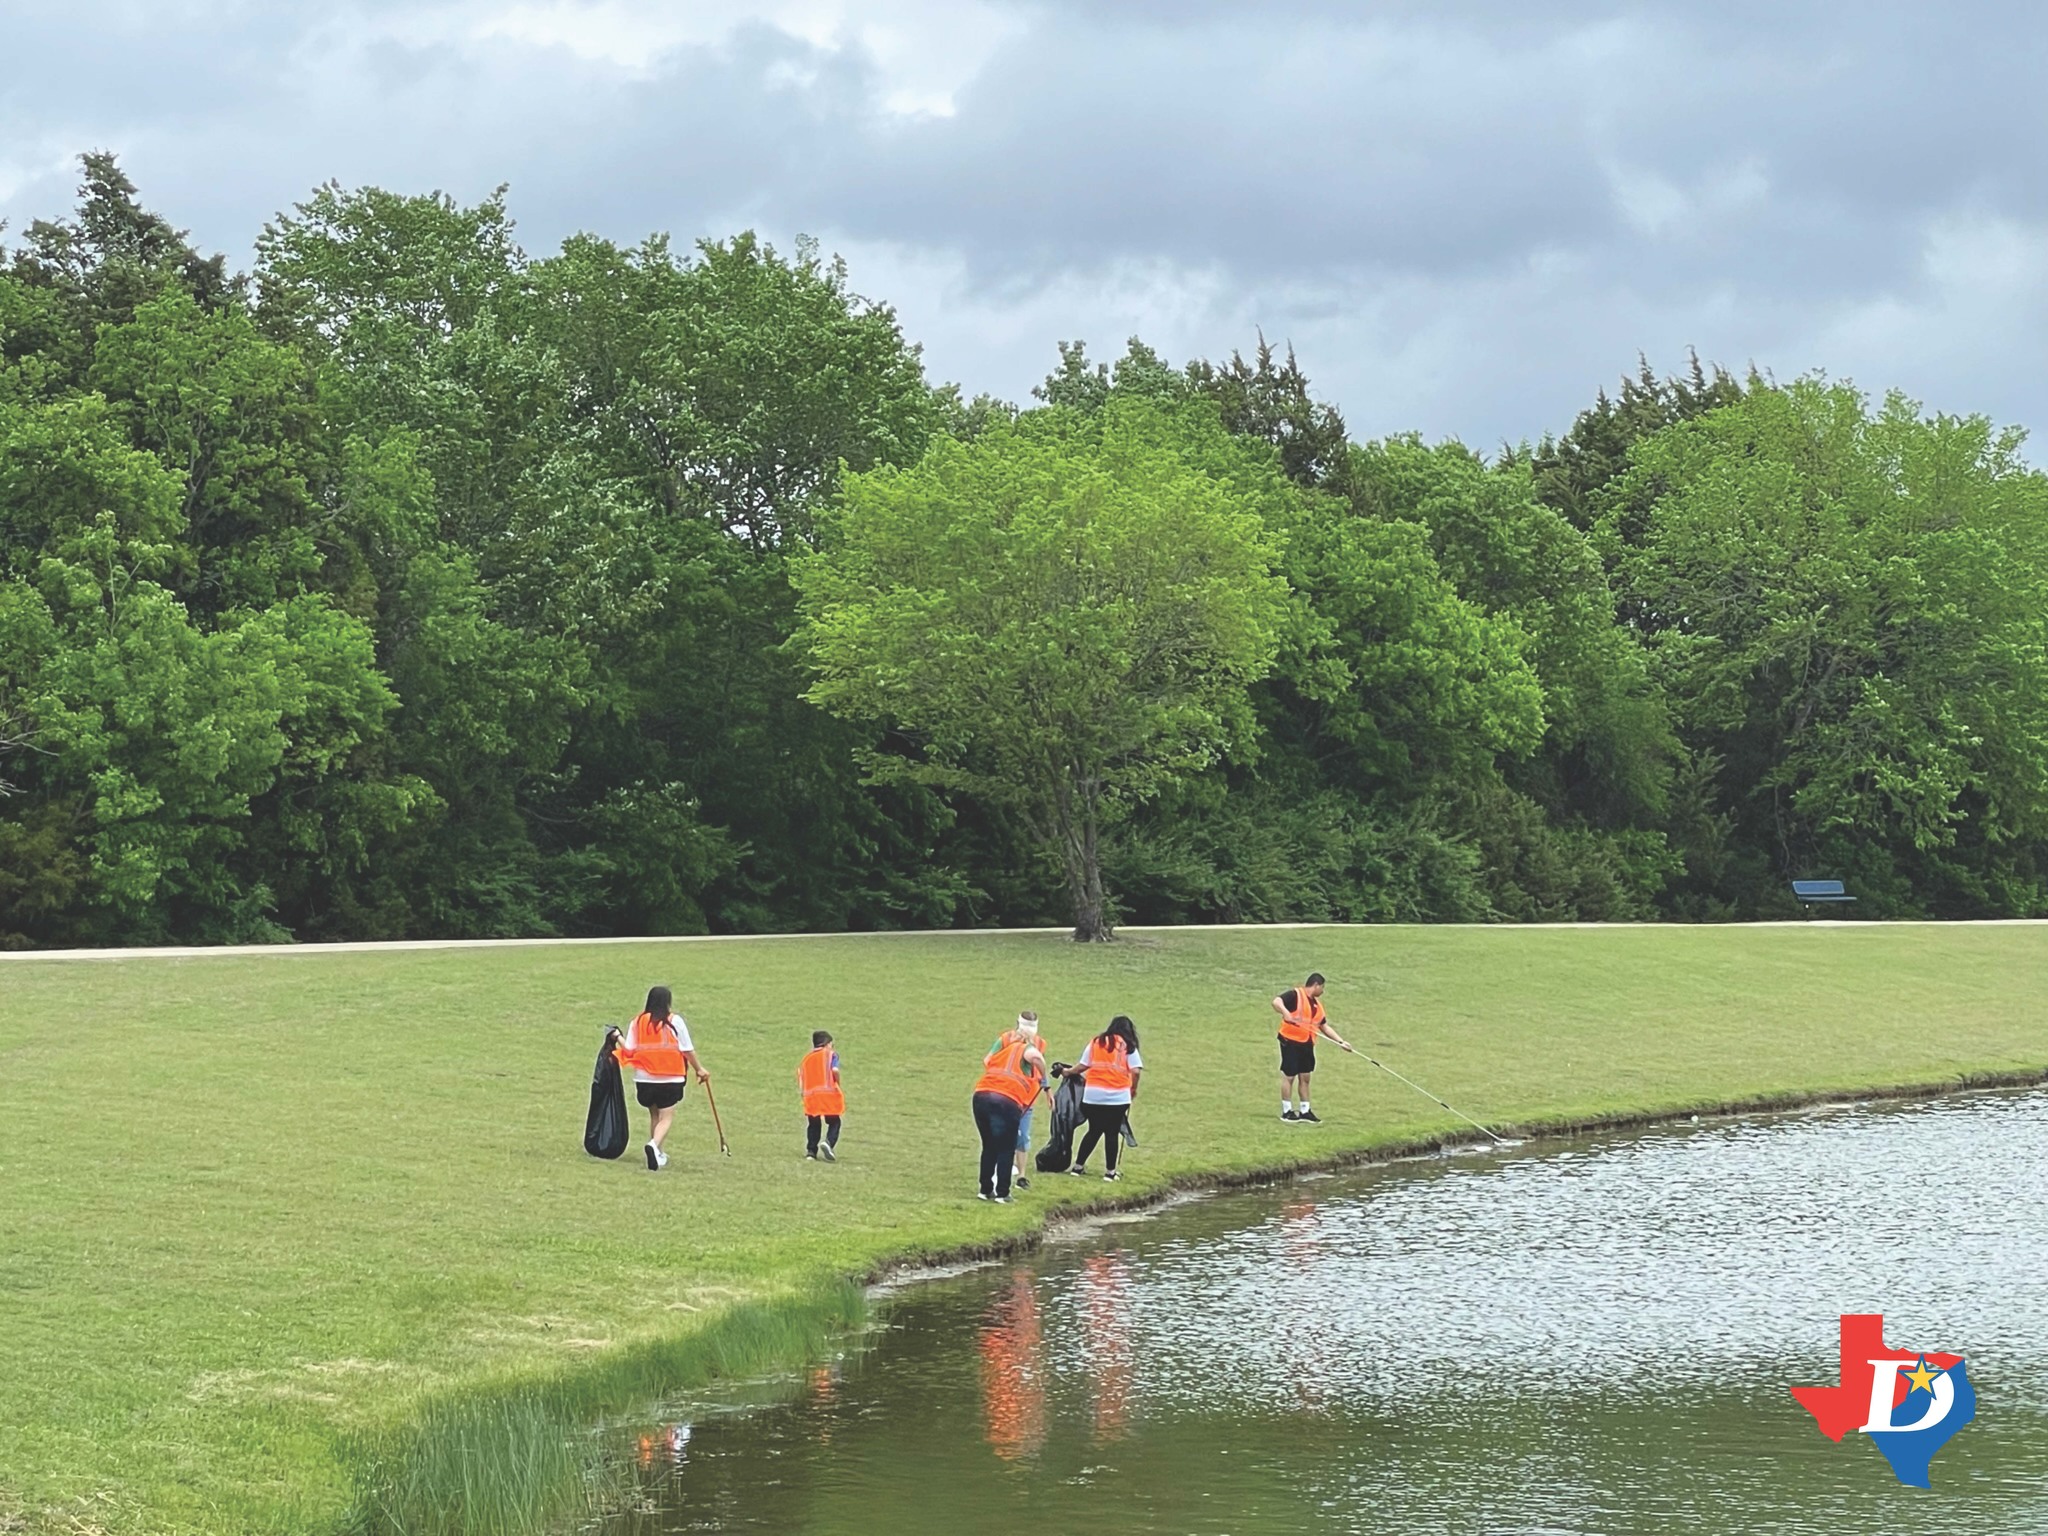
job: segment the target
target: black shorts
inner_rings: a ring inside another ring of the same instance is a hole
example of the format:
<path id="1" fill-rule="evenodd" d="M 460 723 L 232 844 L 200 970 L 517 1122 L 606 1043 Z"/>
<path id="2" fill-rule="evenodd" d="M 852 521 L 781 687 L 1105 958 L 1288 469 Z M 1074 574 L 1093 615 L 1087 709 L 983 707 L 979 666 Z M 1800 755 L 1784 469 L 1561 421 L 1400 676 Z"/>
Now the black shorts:
<path id="1" fill-rule="evenodd" d="M 1295 1041 L 1279 1036 L 1281 1076 L 1290 1077 L 1313 1073 L 1315 1069 L 1315 1040 Z"/>
<path id="2" fill-rule="evenodd" d="M 670 1083 L 646 1082 L 636 1082 L 635 1089 L 638 1102 L 641 1106 L 654 1110 L 666 1109 L 676 1106 L 682 1101 L 687 1084 L 684 1080 Z"/>

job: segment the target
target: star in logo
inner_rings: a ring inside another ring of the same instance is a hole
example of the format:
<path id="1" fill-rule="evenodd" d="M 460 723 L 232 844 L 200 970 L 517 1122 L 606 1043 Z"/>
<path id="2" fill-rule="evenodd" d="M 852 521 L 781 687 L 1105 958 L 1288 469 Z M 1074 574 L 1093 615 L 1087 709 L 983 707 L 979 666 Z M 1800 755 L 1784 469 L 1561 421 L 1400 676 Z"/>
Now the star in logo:
<path id="1" fill-rule="evenodd" d="M 1933 1381 L 1942 1373 L 1937 1369 L 1930 1369 L 1925 1356 L 1921 1355 L 1914 1369 L 1901 1371 L 1918 1391 L 1931 1391 Z"/>

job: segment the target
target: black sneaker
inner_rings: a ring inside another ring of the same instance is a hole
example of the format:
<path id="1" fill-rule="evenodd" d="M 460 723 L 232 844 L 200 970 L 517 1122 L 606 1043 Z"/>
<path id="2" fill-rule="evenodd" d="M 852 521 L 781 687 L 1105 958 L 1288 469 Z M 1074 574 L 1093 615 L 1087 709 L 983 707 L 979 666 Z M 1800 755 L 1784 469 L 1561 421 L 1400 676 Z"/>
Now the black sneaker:
<path id="1" fill-rule="evenodd" d="M 817 1149 L 807 1149 L 805 1156 L 807 1160 L 817 1160 L 819 1156 Z"/>
<path id="2" fill-rule="evenodd" d="M 1303 1122 L 1320 1123 L 1320 1118 L 1312 1110 L 1303 1109 L 1296 1118 Z"/>
<path id="3" fill-rule="evenodd" d="M 1068 1172 L 1071 1176 L 1080 1177 L 1086 1177 L 1086 1169 L 1082 1166 L 1077 1164 L 1070 1167 Z"/>
<path id="4" fill-rule="evenodd" d="M 819 1154 L 825 1162 L 836 1162 L 836 1153 L 830 1144 L 822 1144 L 819 1149 Z"/>
<path id="5" fill-rule="evenodd" d="M 1284 1122 L 1291 1122 L 1300 1118 L 1296 1111 L 1289 1109 L 1283 1109 L 1280 1115 L 1280 1119 Z"/>
<path id="6" fill-rule="evenodd" d="M 1120 1170 L 1112 1170 L 1104 1173 L 1104 1181 L 1109 1182 L 1118 1181 L 1122 1178 Z"/>
<path id="7" fill-rule="evenodd" d="M 990 1201 L 994 1198 L 991 1194 L 982 1191 L 978 1191 L 976 1197 L 980 1201 Z"/>
<path id="8" fill-rule="evenodd" d="M 660 1166 L 660 1153 L 651 1141 L 645 1144 L 645 1155 L 647 1167 L 651 1171 L 657 1171 Z"/>
<path id="9" fill-rule="evenodd" d="M 1013 1180 L 1013 1188 L 1018 1189 L 1028 1189 L 1032 1186 L 1029 1178 L 1020 1175 Z"/>
<path id="10" fill-rule="evenodd" d="M 1001 1195 L 993 1197 L 995 1203 L 1009 1204 L 1013 1202 L 1012 1197 L 1008 1195 Z"/>

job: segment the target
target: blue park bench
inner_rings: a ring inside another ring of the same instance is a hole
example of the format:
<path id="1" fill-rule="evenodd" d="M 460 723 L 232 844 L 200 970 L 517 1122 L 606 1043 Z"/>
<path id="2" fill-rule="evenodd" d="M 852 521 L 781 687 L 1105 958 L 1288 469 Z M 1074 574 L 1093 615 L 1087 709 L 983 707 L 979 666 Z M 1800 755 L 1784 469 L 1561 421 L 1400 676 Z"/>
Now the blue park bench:
<path id="1" fill-rule="evenodd" d="M 1795 880 L 1790 881 L 1793 894 L 1806 910 L 1810 911 L 1814 905 L 1853 903 L 1856 898 L 1845 893 L 1843 882 L 1836 880 Z"/>

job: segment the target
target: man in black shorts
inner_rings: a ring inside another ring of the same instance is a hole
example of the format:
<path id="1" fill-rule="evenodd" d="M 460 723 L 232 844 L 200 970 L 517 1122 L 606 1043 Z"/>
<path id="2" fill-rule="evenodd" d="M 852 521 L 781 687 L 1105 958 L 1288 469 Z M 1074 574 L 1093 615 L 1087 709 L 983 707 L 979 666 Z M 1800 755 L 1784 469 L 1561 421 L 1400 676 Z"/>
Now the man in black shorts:
<path id="1" fill-rule="evenodd" d="M 1315 1039 L 1320 1035 L 1328 1038 L 1348 1053 L 1353 1047 L 1333 1030 L 1326 1020 L 1320 999 L 1325 985 L 1322 974 L 1313 972 L 1299 988 L 1290 988 L 1272 1000 L 1272 1007 L 1282 1017 L 1279 1032 L 1282 1083 L 1281 1120 L 1319 1123 L 1320 1117 L 1313 1112 L 1310 1094 L 1310 1079 L 1315 1069 Z"/>

